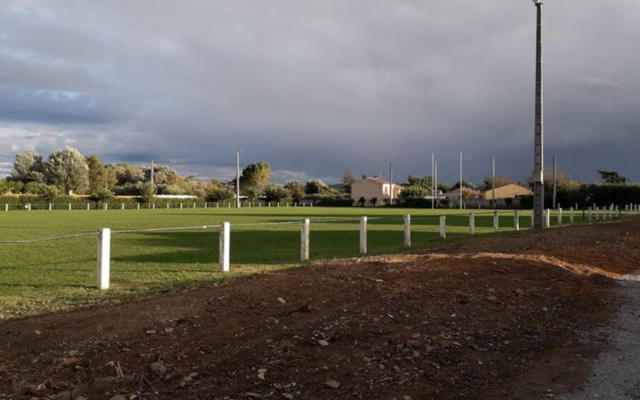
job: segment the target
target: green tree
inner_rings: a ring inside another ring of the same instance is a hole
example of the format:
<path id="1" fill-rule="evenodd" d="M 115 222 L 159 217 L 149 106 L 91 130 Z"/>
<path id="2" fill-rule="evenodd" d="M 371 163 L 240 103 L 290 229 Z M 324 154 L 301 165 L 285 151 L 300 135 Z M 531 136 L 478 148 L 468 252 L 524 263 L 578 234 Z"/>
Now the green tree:
<path id="1" fill-rule="evenodd" d="M 276 201 L 278 202 L 284 199 L 291 197 L 291 192 L 286 188 L 282 186 L 276 184 L 270 183 L 272 184 L 268 184 L 264 191 L 264 195 L 268 201 Z"/>
<path id="2" fill-rule="evenodd" d="M 206 197 L 208 201 L 225 201 L 233 199 L 235 195 L 233 188 L 227 185 L 220 185 L 208 192 Z"/>
<path id="3" fill-rule="evenodd" d="M 629 178 L 628 178 L 624 176 L 620 175 L 618 171 L 614 171 L 598 170 L 597 172 L 599 173 L 606 184 L 625 184 L 629 182 Z"/>
<path id="4" fill-rule="evenodd" d="M 1 181 L 0 182 L 0 196 L 4 195 L 5 194 L 10 191 L 10 187 L 9 183 L 5 180 Z"/>
<path id="5" fill-rule="evenodd" d="M 401 199 L 418 198 L 423 198 L 431 194 L 429 189 L 421 185 L 413 185 L 409 186 L 405 186 L 402 190 L 399 195 Z"/>
<path id="6" fill-rule="evenodd" d="M 13 170 L 11 172 L 11 180 L 17 181 L 21 181 L 25 183 L 32 182 L 37 182 L 41 183 L 44 182 L 44 165 L 41 157 L 38 153 L 31 149 L 29 149 L 23 152 L 18 153 L 15 157 Z"/>
<path id="7" fill-rule="evenodd" d="M 244 192 L 245 196 L 247 196 L 249 200 L 254 201 L 258 200 L 259 198 L 263 193 L 263 189 L 260 188 L 256 186 L 249 186 L 245 188 L 244 187 Z"/>
<path id="8" fill-rule="evenodd" d="M 251 164 L 244 168 L 240 177 L 240 186 L 242 191 L 244 192 L 246 188 L 252 187 L 261 190 L 265 188 L 269 180 L 270 174 L 270 165 L 262 161 Z"/>
<path id="9" fill-rule="evenodd" d="M 286 183 L 285 183 L 284 187 L 289 190 L 294 201 L 298 201 L 301 199 L 305 197 L 305 190 L 304 186 L 300 183 L 296 181 L 290 181 Z"/>
<path id="10" fill-rule="evenodd" d="M 63 187 L 66 192 L 72 191 L 78 193 L 85 193 L 89 187 L 89 182 L 88 167 L 84 157 L 75 149 L 68 146 L 52 153 L 49 157 L 49 159 L 45 165 L 45 182 Z"/>
<path id="11" fill-rule="evenodd" d="M 139 194 L 140 198 L 146 203 L 151 203 L 153 200 L 156 193 L 156 187 L 150 182 L 145 182 L 140 185 Z"/>
<path id="12" fill-rule="evenodd" d="M 40 188 L 39 196 L 44 200 L 50 203 L 54 203 L 57 198 L 62 194 L 62 190 L 54 185 L 50 185 L 42 184 Z"/>
<path id="13" fill-rule="evenodd" d="M 347 193 L 351 193 L 351 187 L 354 182 L 355 182 L 355 178 L 351 169 L 348 169 L 344 171 L 343 179 L 342 177 L 341 183 L 343 184 L 344 188 Z"/>
<path id="14" fill-rule="evenodd" d="M 92 193 L 107 190 L 111 190 L 117 182 L 116 169 L 111 166 L 105 167 L 96 155 L 92 155 L 87 158 L 87 164 L 89 171 L 89 191 Z"/>
<path id="15" fill-rule="evenodd" d="M 306 183 L 305 189 L 305 193 L 308 195 L 315 194 L 322 194 L 326 193 L 329 189 L 328 185 L 326 185 L 323 181 L 318 179 L 313 179 L 315 180 L 308 180 Z"/>

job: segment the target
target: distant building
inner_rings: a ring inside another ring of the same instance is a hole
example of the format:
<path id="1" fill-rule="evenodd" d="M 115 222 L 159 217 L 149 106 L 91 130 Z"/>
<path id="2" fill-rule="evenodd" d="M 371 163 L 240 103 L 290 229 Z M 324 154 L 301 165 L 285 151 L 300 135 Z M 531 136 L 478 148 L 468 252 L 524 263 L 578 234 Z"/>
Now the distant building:
<path id="1" fill-rule="evenodd" d="M 514 199 L 518 197 L 533 195 L 533 192 L 529 189 L 525 187 L 515 184 L 508 184 L 500 187 L 495 188 L 495 199 L 498 200 L 505 199 L 509 198 Z M 484 200 L 493 200 L 493 190 L 489 189 L 484 193 Z"/>
<path id="2" fill-rule="evenodd" d="M 482 196 L 482 192 L 468 188 L 462 188 L 463 198 L 463 207 L 472 206 L 477 207 L 479 200 Z M 443 197 L 447 198 L 449 206 L 455 208 L 459 207 L 460 201 L 460 190 L 458 187 L 457 189 L 444 193 L 439 197 Z"/>
<path id="3" fill-rule="evenodd" d="M 392 192 L 393 196 L 394 204 L 398 199 L 403 186 L 391 183 L 382 179 L 373 177 L 367 177 L 367 178 L 353 182 L 351 189 L 351 197 L 356 205 L 362 196 L 366 200 L 367 204 L 373 205 L 381 205 L 388 201 Z M 375 198 L 377 203 L 372 204 L 371 200 Z"/>

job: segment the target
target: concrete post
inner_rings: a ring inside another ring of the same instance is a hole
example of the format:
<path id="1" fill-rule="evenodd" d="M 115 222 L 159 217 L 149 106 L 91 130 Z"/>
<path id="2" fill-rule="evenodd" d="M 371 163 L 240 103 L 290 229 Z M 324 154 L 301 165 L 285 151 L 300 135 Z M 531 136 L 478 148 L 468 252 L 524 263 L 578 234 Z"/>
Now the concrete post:
<path id="1" fill-rule="evenodd" d="M 599 207 L 596 206 L 595 209 L 595 220 L 598 221 L 599 219 Z"/>
<path id="2" fill-rule="evenodd" d="M 140 203 L 137 203 L 137 209 L 140 210 Z"/>
<path id="3" fill-rule="evenodd" d="M 360 218 L 360 253 L 362 254 L 366 254 L 367 252 L 367 218 L 368 217 L 364 216 Z"/>
<path id="4" fill-rule="evenodd" d="M 572 206 L 570 209 L 570 224 L 574 224 L 574 209 Z"/>
<path id="5" fill-rule="evenodd" d="M 618 220 L 620 217 L 620 213 L 619 206 L 616 205 L 615 208 L 615 216 Z"/>
<path id="6" fill-rule="evenodd" d="M 561 224 L 562 226 L 562 210 L 563 212 L 562 208 L 558 208 L 558 214 L 557 219 L 559 227 Z"/>
<path id="7" fill-rule="evenodd" d="M 48 210 L 51 211 L 52 211 L 52 205 L 50 202 L 48 205 Z"/>
<path id="8" fill-rule="evenodd" d="M 309 249 L 310 227 L 310 219 L 303 219 L 301 226 L 301 261 L 309 261 Z"/>
<path id="9" fill-rule="evenodd" d="M 28 211 L 31 211 L 31 205 L 30 202 L 27 206 Z"/>
<path id="10" fill-rule="evenodd" d="M 104 202 L 106 203 L 103 203 L 103 210 L 107 210 L 108 208 L 108 203 Z"/>
<path id="11" fill-rule="evenodd" d="M 445 215 L 441 215 L 440 218 L 440 232 L 439 230 L 440 236 L 441 238 L 446 239 L 446 217 Z"/>
<path id="12" fill-rule="evenodd" d="M 111 235 L 110 228 L 103 228 L 99 230 L 98 241 L 97 264 L 97 288 L 102 290 L 109 289 L 110 271 L 110 237 Z"/>
<path id="13" fill-rule="evenodd" d="M 168 201 L 166 204 L 166 208 L 169 209 L 170 208 L 170 204 Z"/>
<path id="14" fill-rule="evenodd" d="M 72 209 L 72 205 L 70 202 L 68 205 L 68 210 L 71 211 Z"/>
<path id="15" fill-rule="evenodd" d="M 544 226 L 545 228 L 549 228 L 550 226 L 550 209 L 545 209 L 544 222 Z"/>
<path id="16" fill-rule="evenodd" d="M 208 203 L 206 202 L 204 202 L 204 208 L 207 209 L 208 207 Z"/>
<path id="17" fill-rule="evenodd" d="M 471 235 L 474 235 L 475 233 L 475 213 L 471 212 L 470 214 L 469 212 L 469 231 Z"/>
<path id="18" fill-rule="evenodd" d="M 230 263 L 230 222 L 222 222 L 221 224 L 219 238 L 219 254 L 220 272 L 228 272 Z"/>
<path id="19" fill-rule="evenodd" d="M 519 231 L 520 230 L 519 217 L 519 210 L 514 210 L 514 229 L 515 231 Z"/>
<path id="20" fill-rule="evenodd" d="M 194 201 L 193 205 L 193 209 L 197 208 L 196 207 L 196 203 Z"/>
<path id="21" fill-rule="evenodd" d="M 124 210 L 125 208 L 125 204 L 123 203 L 121 203 L 121 210 Z"/>
<path id="22" fill-rule="evenodd" d="M 610 220 L 613 219 L 613 208 L 614 208 L 612 204 L 609 209 L 609 218 Z"/>
<path id="23" fill-rule="evenodd" d="M 498 211 L 494 211 L 493 220 L 493 228 L 494 232 L 498 232 L 499 230 L 499 215 Z"/>
<path id="24" fill-rule="evenodd" d="M 90 210 L 90 203 L 87 203 L 87 205 L 86 209 L 89 210 Z"/>
<path id="25" fill-rule="evenodd" d="M 7 202 L 5 205 L 5 211 L 8 212 L 9 210 L 9 205 Z"/>
<path id="26" fill-rule="evenodd" d="M 411 247 L 411 217 L 408 213 L 407 215 L 404 215 L 404 247 Z"/>
<path id="27" fill-rule="evenodd" d="M 180 203 L 180 209 L 183 209 L 183 203 Z"/>

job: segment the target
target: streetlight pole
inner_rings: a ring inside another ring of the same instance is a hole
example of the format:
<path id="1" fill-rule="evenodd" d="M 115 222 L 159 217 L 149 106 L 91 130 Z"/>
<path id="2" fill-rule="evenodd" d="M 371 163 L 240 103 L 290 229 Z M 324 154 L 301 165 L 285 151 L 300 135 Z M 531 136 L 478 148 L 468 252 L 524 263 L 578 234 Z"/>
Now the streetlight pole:
<path id="1" fill-rule="evenodd" d="M 236 203 L 236 208 L 241 208 L 240 195 L 240 155 L 242 152 L 242 150 L 236 150 Z"/>
<path id="2" fill-rule="evenodd" d="M 542 49 L 542 0 L 533 0 L 537 11 L 536 40 L 536 69 L 535 74 L 536 78 L 535 93 L 535 149 L 533 178 L 534 182 L 534 228 L 543 228 L 544 191 L 543 176 L 543 78 Z"/>

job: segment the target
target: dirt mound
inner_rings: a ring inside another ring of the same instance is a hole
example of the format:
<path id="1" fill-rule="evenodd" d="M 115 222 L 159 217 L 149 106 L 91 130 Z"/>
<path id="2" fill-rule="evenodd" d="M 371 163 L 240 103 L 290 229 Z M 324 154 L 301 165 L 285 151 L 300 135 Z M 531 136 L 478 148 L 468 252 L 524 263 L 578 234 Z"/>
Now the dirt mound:
<path id="1" fill-rule="evenodd" d="M 192 290 L 156 299 L 1 323 L 0 328 L 0 398 L 120 399 L 175 398 L 204 399 L 451 399 L 508 398 L 535 399 L 577 388 L 588 371 L 588 361 L 601 347 L 589 341 L 585 332 L 607 322 L 618 301 L 611 294 L 612 277 L 634 271 L 640 259 L 640 223 L 635 221 L 495 236 L 435 252 L 334 261 L 271 275 L 257 275 L 219 285 Z"/>

